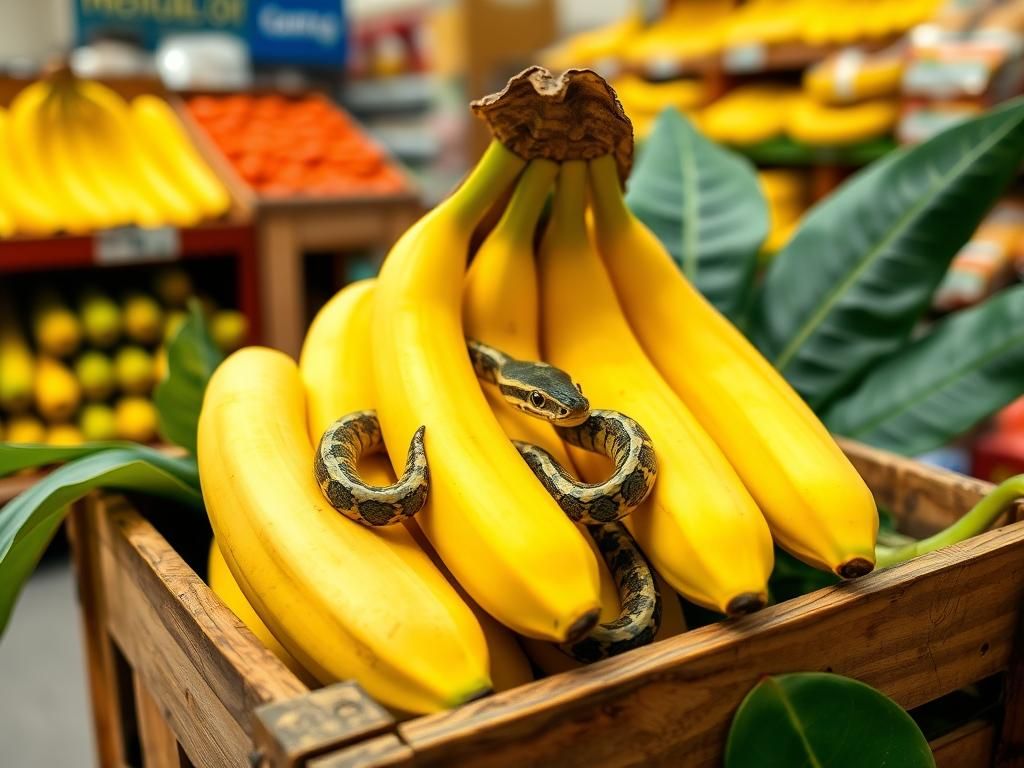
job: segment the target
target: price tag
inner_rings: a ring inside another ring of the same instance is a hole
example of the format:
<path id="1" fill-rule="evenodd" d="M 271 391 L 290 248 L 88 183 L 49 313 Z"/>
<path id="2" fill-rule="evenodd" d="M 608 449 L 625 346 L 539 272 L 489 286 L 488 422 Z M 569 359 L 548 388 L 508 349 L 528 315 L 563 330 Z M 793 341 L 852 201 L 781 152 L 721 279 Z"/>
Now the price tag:
<path id="1" fill-rule="evenodd" d="M 764 70 L 767 53 L 764 46 L 758 43 L 752 43 L 728 48 L 724 53 L 723 64 L 726 71 L 734 73 L 755 73 Z"/>
<path id="2" fill-rule="evenodd" d="M 171 261 L 180 257 L 181 247 L 179 231 L 172 227 L 149 228 L 126 227 L 99 231 L 94 237 L 94 263 L 103 266 L 118 266 Z"/>

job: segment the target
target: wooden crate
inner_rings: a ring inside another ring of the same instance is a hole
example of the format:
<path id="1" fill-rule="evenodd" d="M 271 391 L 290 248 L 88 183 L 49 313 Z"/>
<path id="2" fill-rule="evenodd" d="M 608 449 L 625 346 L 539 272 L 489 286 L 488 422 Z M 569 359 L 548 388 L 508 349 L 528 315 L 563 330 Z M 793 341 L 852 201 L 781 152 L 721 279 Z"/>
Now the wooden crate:
<path id="1" fill-rule="evenodd" d="M 77 508 L 72 518 L 72 536 L 85 628 L 94 713 L 102 765 L 195 766 L 463 766 L 720 766 L 729 724 L 740 701 L 763 675 L 800 671 L 831 671 L 864 680 L 910 709 L 995 675 L 1003 682 L 1003 708 L 993 720 L 973 722 L 932 743 L 940 767 L 1024 766 L 1024 526 L 1017 508 L 1006 526 L 896 567 L 767 608 L 757 614 L 701 628 L 578 670 L 557 675 L 443 713 L 397 722 L 352 682 L 310 691 L 253 638 L 162 537 L 123 497 L 105 495 Z M 965 512 L 991 488 L 987 484 L 853 444 L 843 446 L 884 506 L 909 529 L 921 533 L 946 524 Z"/>

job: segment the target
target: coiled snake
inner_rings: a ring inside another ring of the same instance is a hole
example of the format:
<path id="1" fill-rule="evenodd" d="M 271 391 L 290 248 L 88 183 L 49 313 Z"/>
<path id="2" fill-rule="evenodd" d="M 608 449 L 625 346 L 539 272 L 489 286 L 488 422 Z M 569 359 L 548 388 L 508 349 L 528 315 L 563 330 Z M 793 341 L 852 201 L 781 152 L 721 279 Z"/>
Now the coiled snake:
<path id="1" fill-rule="evenodd" d="M 517 360 L 479 341 L 467 340 L 467 349 L 477 377 L 496 386 L 508 403 L 532 416 L 551 422 L 562 439 L 580 448 L 606 455 L 616 466 L 608 480 L 590 485 L 574 479 L 544 448 L 513 440 L 527 464 L 570 519 L 586 524 L 618 585 L 622 610 L 618 619 L 598 626 L 582 639 L 558 647 L 582 662 L 597 660 L 651 642 L 660 622 L 660 598 L 651 569 L 628 533 L 618 522 L 646 499 L 656 482 L 656 461 L 651 439 L 638 423 L 617 411 L 591 410 L 580 388 L 566 372 L 545 363 Z M 341 417 L 324 432 L 315 454 L 314 474 L 329 503 L 352 520 L 371 526 L 391 525 L 414 516 L 425 504 L 429 487 L 429 471 L 424 444 L 424 426 L 418 429 L 411 440 L 404 471 L 394 485 L 375 487 L 361 481 L 357 468 L 360 457 L 385 449 L 376 412 L 366 409 Z"/>

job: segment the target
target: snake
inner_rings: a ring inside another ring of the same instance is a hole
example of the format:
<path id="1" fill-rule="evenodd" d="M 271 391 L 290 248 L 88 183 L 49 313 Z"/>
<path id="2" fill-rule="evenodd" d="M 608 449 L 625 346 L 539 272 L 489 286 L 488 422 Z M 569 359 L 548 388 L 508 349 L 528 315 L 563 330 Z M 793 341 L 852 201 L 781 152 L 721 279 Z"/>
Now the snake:
<path id="1" fill-rule="evenodd" d="M 620 521 L 646 499 L 655 485 L 657 469 L 652 439 L 636 421 L 615 410 L 592 409 L 580 386 L 565 371 L 543 362 L 519 360 L 481 341 L 466 339 L 467 350 L 476 378 L 497 387 L 506 402 L 531 416 L 550 422 L 563 440 L 582 449 L 606 455 L 616 466 L 610 477 L 600 483 L 583 483 L 572 476 L 544 448 L 520 441 L 512 441 L 528 466 L 566 515 L 575 522 L 584 524 L 617 582 L 622 610 L 617 619 L 597 626 L 581 640 L 560 645 L 559 649 L 582 662 L 594 661 L 651 642 L 660 624 L 660 597 L 651 568 Z M 315 452 L 314 476 L 329 504 L 351 520 L 371 527 L 393 525 L 412 518 L 426 503 L 430 477 L 424 444 L 425 426 L 418 427 L 411 440 L 404 471 L 394 484 L 374 487 L 360 480 L 357 467 L 361 457 L 385 450 L 381 428 L 375 410 L 361 410 L 341 417 L 326 429 Z"/>

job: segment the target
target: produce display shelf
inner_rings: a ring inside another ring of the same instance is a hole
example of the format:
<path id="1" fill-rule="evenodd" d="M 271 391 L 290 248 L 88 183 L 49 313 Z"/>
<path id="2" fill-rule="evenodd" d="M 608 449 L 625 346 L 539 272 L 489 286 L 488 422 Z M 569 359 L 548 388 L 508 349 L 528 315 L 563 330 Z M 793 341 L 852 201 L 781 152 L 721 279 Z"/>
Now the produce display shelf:
<path id="1" fill-rule="evenodd" d="M 310 690 L 256 639 L 204 583 L 183 555 L 124 496 L 96 495 L 73 510 L 70 531 L 83 614 L 98 749 L 101 764 L 183 765 L 336 768 L 343 766 L 488 766 L 559 765 L 583 768 L 623 764 L 624 755 L 650 765 L 721 766 L 729 726 L 740 700 L 766 675 L 825 670 L 860 679 L 909 710 L 991 677 L 1002 685 L 1001 707 L 930 742 L 939 766 L 1018 765 L 1024 744 L 1024 526 L 1019 504 L 1004 527 L 876 573 L 774 605 L 752 615 L 702 627 L 582 668 L 541 679 L 442 713 L 398 721 L 352 681 Z M 891 511 L 903 530 L 921 535 L 950 524 L 991 491 L 992 485 L 847 441 L 842 445 L 882 506 Z M 174 509 L 152 502 L 146 510 L 153 520 L 181 518 Z M 192 562 L 202 573 L 205 541 L 192 540 Z"/>
<path id="2" fill-rule="evenodd" d="M 829 165 L 854 168 L 866 165 L 884 156 L 898 147 L 897 141 L 890 137 L 885 137 L 846 146 L 828 147 L 819 147 L 802 144 L 784 137 L 748 146 L 733 146 L 732 149 L 744 155 L 757 165 L 788 166 L 802 167 L 806 166 Z"/>
<path id="3" fill-rule="evenodd" d="M 251 338 L 261 339 L 262 320 L 255 232 L 253 225 L 237 221 L 219 223 L 209 223 L 186 229 L 160 228 L 153 230 L 127 228 L 83 235 L 58 236 L 41 238 L 17 237 L 0 240 L 0 273 L 27 273 L 74 269 L 103 268 L 230 257 L 236 261 L 238 286 L 237 307 L 249 319 Z"/>

